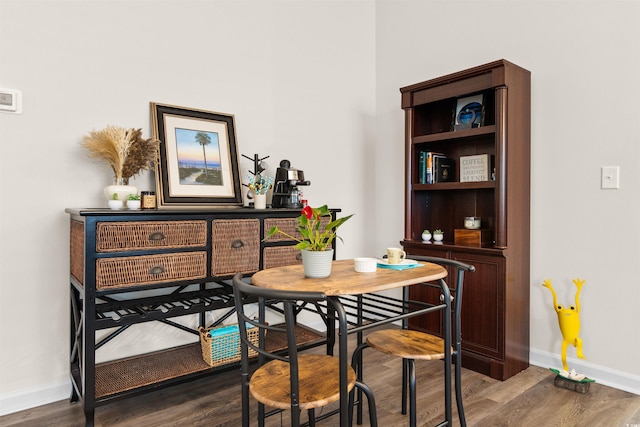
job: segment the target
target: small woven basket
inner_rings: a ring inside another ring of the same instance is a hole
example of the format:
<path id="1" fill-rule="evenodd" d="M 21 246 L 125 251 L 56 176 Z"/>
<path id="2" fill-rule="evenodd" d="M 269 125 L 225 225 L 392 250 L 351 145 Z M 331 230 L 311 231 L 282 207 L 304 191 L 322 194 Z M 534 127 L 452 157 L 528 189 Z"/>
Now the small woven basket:
<path id="1" fill-rule="evenodd" d="M 236 362 L 241 359 L 239 330 L 238 324 L 232 325 L 225 325 L 209 328 L 199 327 L 200 339 L 203 360 L 212 367 L 219 366 Z M 259 328 L 254 327 L 246 329 L 249 339 L 254 345 L 258 346 L 259 342 Z M 253 357 L 258 354 L 255 350 L 249 349 L 249 357 Z"/>

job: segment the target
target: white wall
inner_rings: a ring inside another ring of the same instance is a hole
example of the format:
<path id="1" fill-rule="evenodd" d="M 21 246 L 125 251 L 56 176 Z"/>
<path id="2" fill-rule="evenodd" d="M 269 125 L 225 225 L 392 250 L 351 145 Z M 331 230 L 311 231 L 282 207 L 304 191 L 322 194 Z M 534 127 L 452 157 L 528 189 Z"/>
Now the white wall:
<path id="1" fill-rule="evenodd" d="M 68 218 L 63 208 L 103 206 L 101 189 L 110 182 L 109 170 L 89 161 L 79 145 L 82 135 L 110 124 L 141 128 L 149 135 L 149 101 L 159 102 L 235 114 L 240 153 L 270 155 L 271 166 L 288 157 L 313 183 L 305 192 L 312 205 L 327 203 L 357 216 L 342 227 L 345 244 L 339 247 L 340 258 L 378 254 L 403 236 L 403 126 L 399 87 L 504 57 L 532 71 L 532 236 L 531 319 L 532 359 L 549 356 L 559 363 L 559 335 L 548 292 L 539 285 L 545 277 L 552 278 L 563 302 L 573 299 L 572 278 L 579 276 L 587 280 L 583 293 L 583 336 L 590 369 L 597 374 L 627 374 L 638 393 L 639 344 L 632 339 L 639 322 L 634 315 L 640 292 L 631 269 L 640 260 L 639 231 L 633 220 L 638 214 L 638 97 L 640 11 L 637 1 L 560 2 L 530 1 L 296 1 L 292 0 L 196 1 L 0 0 L 0 86 L 24 91 L 24 114 L 0 114 L 0 414 L 68 397 Z M 599 191 L 599 167 L 610 164 L 622 166 L 621 190 Z M 135 182 L 142 189 L 150 188 L 152 179 L 146 174 Z"/>
<path id="2" fill-rule="evenodd" d="M 111 179 L 110 170 L 89 160 L 79 144 L 83 135 L 111 124 L 143 128 L 145 135 L 150 135 L 149 101 L 235 114 L 240 153 L 270 155 L 271 174 L 281 159 L 288 158 L 312 181 L 304 194 L 314 206 L 326 203 L 358 217 L 343 226 L 345 245 L 338 250 L 342 257 L 352 257 L 372 246 L 364 203 L 364 177 L 371 173 L 363 160 L 375 111 L 375 10 L 373 1 L 324 2 L 320 1 L 48 1 L 0 0 L 0 86 L 23 90 L 24 112 L 20 115 L 0 114 L 0 282 L 0 414 L 68 397 L 69 300 L 68 279 L 68 218 L 65 207 L 105 207 L 101 192 Z M 150 324 L 127 331 L 114 350 L 135 350 L 132 344 L 161 345 L 156 334 L 147 334 Z M 141 189 L 149 189 L 153 179 L 146 175 L 135 181 Z M 110 342 L 98 356 L 108 358 L 115 347 Z M 164 335 L 168 341 L 176 339 L 175 330 Z M 253 166 L 243 159 L 242 171 Z"/>
<path id="3" fill-rule="evenodd" d="M 400 87 L 503 58 L 530 70 L 532 74 L 531 296 L 531 362 L 546 367 L 560 367 L 560 334 L 550 292 L 541 286 L 543 280 L 550 277 L 558 293 L 559 304 L 574 304 L 575 288 L 571 280 L 577 277 L 587 280 L 582 292 L 582 336 L 587 362 L 577 360 L 573 346 L 568 351 L 570 367 L 603 383 L 640 393 L 640 344 L 638 340 L 640 292 L 635 267 L 640 263 L 640 225 L 636 219 L 640 213 L 640 113 L 635 104 L 640 97 L 640 3 L 635 1 L 543 1 L 539 0 L 469 1 L 403 1 L 381 0 L 376 2 L 377 132 L 381 148 L 388 142 L 401 140 Z M 600 167 L 607 165 L 620 165 L 622 187 L 618 190 L 600 190 Z M 390 200 L 378 200 L 378 209 L 402 204 L 403 196 L 391 190 L 402 185 L 402 176 L 398 174 L 383 187 Z M 400 209 L 387 209 L 388 223 L 401 225 L 403 216 Z M 401 232 L 400 226 L 383 230 L 383 236 L 389 238 Z M 394 159 L 392 171 L 402 167 L 400 159 Z"/>

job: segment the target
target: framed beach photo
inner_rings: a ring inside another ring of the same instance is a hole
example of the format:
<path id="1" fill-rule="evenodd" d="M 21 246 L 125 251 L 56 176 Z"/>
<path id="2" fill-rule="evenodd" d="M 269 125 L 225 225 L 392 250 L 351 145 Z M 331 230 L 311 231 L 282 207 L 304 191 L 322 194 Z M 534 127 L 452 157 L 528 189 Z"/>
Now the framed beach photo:
<path id="1" fill-rule="evenodd" d="M 239 173 L 238 153 L 233 115 L 161 104 L 151 102 L 151 112 L 154 136 L 160 141 L 159 159 L 156 169 L 156 179 L 159 208 L 216 206 L 237 207 L 242 205 L 241 183 Z"/>

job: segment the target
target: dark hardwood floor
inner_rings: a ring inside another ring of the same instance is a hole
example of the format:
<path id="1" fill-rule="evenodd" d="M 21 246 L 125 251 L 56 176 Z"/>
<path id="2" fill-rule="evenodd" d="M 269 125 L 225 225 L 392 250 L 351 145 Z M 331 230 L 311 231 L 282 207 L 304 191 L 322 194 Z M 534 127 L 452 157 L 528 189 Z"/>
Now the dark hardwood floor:
<path id="1" fill-rule="evenodd" d="M 640 427 L 640 396 L 593 383 L 588 394 L 581 394 L 553 386 L 553 373 L 540 367 L 532 367 L 506 381 L 501 382 L 468 370 L 463 370 L 464 402 L 468 426 L 583 426 Z M 240 426 L 241 413 L 239 371 L 233 370 L 217 375 L 149 393 L 144 395 L 98 407 L 96 411 L 96 426 L 209 426 Z M 377 402 L 379 425 L 383 427 L 408 425 L 408 417 L 400 414 L 400 360 L 369 349 L 365 351 L 365 381 L 373 389 Z M 39 407 L 0 417 L 0 426 L 50 426 L 79 427 L 85 425 L 81 405 L 64 400 Z M 434 426 L 442 418 L 443 408 L 441 386 L 442 362 L 418 362 L 418 426 Z M 268 421 L 267 426 L 288 425 L 287 414 L 273 417 Z M 337 426 L 337 417 L 332 417 L 317 424 L 327 426 Z M 365 414 L 365 426 L 369 422 Z"/>

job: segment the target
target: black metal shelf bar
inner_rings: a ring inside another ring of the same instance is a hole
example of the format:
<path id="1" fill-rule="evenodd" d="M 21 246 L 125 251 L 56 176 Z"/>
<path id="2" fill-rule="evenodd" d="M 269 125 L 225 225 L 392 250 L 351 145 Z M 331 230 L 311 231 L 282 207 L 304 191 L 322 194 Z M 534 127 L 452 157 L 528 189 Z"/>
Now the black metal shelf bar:
<path id="1" fill-rule="evenodd" d="M 95 343 L 95 348 L 96 350 L 111 341 L 111 340 L 119 335 L 131 326 L 131 324 L 130 324 L 119 327 L 116 331 L 115 331 L 109 334 L 100 340 Z"/>
<path id="2" fill-rule="evenodd" d="M 104 329 L 168 318 L 198 313 L 230 307 L 234 303 L 226 288 L 213 288 L 203 290 L 184 292 L 174 292 L 164 295 L 125 300 L 118 300 L 114 298 L 101 296 L 102 303 L 96 304 L 96 329 Z"/>

